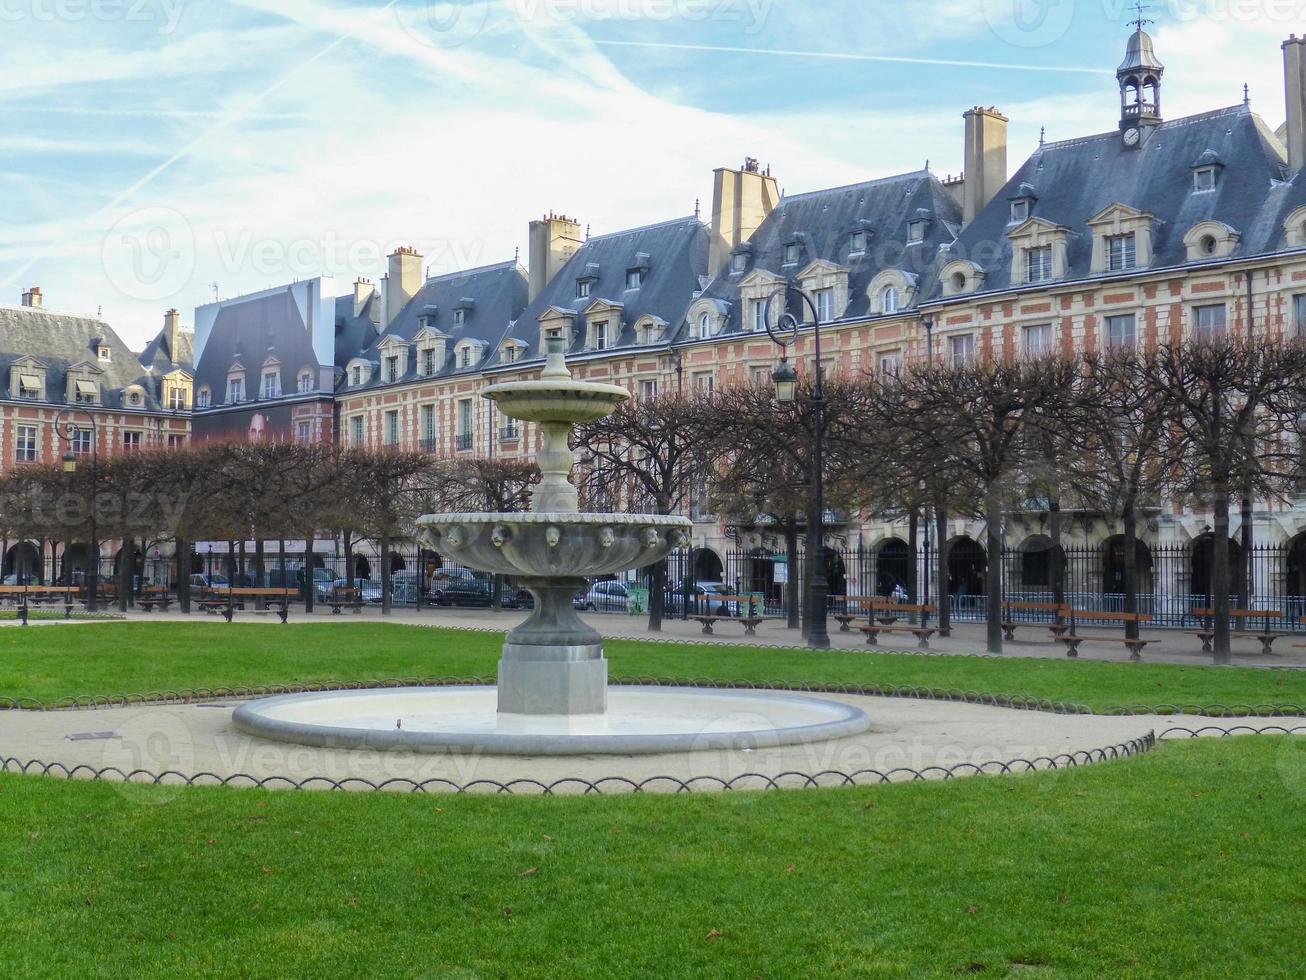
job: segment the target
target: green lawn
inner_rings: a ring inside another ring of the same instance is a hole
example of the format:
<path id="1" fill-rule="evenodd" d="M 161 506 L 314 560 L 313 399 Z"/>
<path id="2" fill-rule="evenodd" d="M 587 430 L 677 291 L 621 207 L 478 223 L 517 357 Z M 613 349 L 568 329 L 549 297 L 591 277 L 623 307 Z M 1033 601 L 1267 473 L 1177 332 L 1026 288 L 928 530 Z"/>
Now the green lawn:
<path id="1" fill-rule="evenodd" d="M 463 797 L 151 788 L 0 776 L 0 975 L 677 977 L 985 976 L 1082 977 L 1300 977 L 1306 901 L 1301 842 L 1306 836 L 1306 739 L 1250 738 L 1163 745 L 1150 756 L 1065 772 L 847 790 L 589 798 Z"/>
<path id="2" fill-rule="evenodd" d="M 202 688 L 429 677 L 492 678 L 503 638 L 496 634 L 347 621 L 281 627 L 263 624 L 187 623 L 121 623 L 0 630 L 0 697 L 50 700 L 81 695 L 111 695 Z M 721 681 L 906 686 L 1065 701 L 1104 710 L 1120 705 L 1306 704 L 1306 672 L 1082 661 L 902 655 L 862 652 L 830 652 L 668 644 L 613 640 L 606 644 L 613 678 L 707 679 Z"/>

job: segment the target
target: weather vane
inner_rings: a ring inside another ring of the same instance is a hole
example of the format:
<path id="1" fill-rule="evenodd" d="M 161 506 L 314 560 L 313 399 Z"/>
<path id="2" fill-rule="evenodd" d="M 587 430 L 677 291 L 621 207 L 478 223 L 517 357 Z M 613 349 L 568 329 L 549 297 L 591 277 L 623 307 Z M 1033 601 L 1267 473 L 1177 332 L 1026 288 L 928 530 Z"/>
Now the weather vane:
<path id="1" fill-rule="evenodd" d="M 1135 27 L 1137 31 L 1142 31 L 1145 24 L 1155 24 L 1154 20 L 1143 16 L 1145 12 L 1151 9 L 1148 5 L 1139 0 L 1135 0 L 1136 18 L 1132 23 Z"/>

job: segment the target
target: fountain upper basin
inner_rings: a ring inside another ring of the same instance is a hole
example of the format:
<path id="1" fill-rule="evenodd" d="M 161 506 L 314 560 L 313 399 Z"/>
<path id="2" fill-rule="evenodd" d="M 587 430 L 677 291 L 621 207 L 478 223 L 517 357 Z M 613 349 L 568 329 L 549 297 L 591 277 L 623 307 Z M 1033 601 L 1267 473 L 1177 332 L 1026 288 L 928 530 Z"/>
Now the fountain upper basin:
<path id="1" fill-rule="evenodd" d="M 486 572 L 535 578 L 580 576 L 591 577 L 611 575 L 633 568 L 643 568 L 660 560 L 671 550 L 688 545 L 693 524 L 684 517 L 650 515 L 549 513 L 511 513 L 503 514 L 439 514 L 420 517 L 418 539 L 422 546 L 460 563 Z"/>
<path id="2" fill-rule="evenodd" d="M 629 391 L 619 386 L 602 383 L 550 379 L 534 381 L 512 382 L 488 387 L 483 396 L 494 401 L 505 415 L 524 421 L 540 423 L 581 423 L 594 421 L 606 417 L 620 404 L 630 398 Z"/>

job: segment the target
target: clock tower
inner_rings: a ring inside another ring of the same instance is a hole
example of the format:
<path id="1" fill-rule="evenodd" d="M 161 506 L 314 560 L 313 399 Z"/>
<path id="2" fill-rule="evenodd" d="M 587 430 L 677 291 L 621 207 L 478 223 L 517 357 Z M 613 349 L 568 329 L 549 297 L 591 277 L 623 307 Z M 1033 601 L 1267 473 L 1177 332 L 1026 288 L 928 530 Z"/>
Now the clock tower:
<path id="1" fill-rule="evenodd" d="M 1148 131 L 1162 122 L 1160 107 L 1160 87 L 1165 68 L 1156 55 L 1152 39 L 1143 28 L 1151 22 L 1142 16 L 1144 8 L 1139 2 L 1134 32 L 1127 44 L 1126 56 L 1117 73 L 1121 96 L 1121 114 L 1120 129 L 1123 146 L 1132 149 L 1141 146 Z"/>

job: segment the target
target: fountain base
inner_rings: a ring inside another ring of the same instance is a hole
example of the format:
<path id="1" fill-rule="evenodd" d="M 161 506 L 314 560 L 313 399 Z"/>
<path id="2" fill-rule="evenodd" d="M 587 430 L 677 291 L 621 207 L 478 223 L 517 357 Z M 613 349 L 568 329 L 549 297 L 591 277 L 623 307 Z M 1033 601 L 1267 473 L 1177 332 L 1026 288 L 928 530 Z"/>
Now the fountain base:
<path id="1" fill-rule="evenodd" d="M 523 756 L 630 755 L 717 750 L 741 751 L 825 741 L 857 735 L 871 728 L 871 720 L 859 707 L 809 696 L 775 692 L 618 686 L 611 689 L 606 713 L 563 715 L 510 714 L 497 710 L 495 687 L 386 689 L 283 695 L 244 704 L 233 713 L 234 726 L 244 733 L 278 741 L 325 747 L 436 753 L 480 753 Z"/>
<path id="2" fill-rule="evenodd" d="M 498 668 L 498 710 L 503 713 L 525 715 L 583 715 L 604 713 L 607 706 L 608 665 L 600 645 L 566 646 L 522 646 L 506 642 Z"/>

